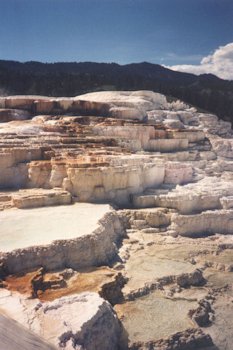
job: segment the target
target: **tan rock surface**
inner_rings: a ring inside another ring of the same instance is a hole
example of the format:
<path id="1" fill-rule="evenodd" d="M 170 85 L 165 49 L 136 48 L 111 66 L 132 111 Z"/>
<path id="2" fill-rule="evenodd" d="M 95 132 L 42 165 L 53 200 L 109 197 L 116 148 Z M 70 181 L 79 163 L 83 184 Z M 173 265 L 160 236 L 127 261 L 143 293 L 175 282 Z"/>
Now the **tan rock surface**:
<path id="1" fill-rule="evenodd" d="M 116 350 L 119 348 L 122 330 L 120 323 L 109 303 L 102 299 L 95 293 L 83 293 L 78 295 L 61 298 L 52 302 L 42 304 L 35 300 L 31 303 L 25 299 L 21 298 L 17 298 L 17 294 L 12 295 L 0 293 L 0 307 L 7 315 L 30 329 L 30 332 L 25 332 L 29 338 L 31 332 L 35 333 L 49 342 L 54 345 L 56 349 L 77 349 L 77 347 L 88 350 L 97 349 L 109 350 L 110 348 Z M 54 346 L 49 347 L 46 343 L 41 340 L 41 345 L 38 341 L 37 335 L 31 336 L 32 341 L 42 349 L 54 349 Z M 25 350 L 27 345 L 24 339 L 23 344 Z M 6 345 L 9 346 L 10 341 L 6 340 Z M 17 348 L 12 347 L 11 350 L 16 350 Z"/>

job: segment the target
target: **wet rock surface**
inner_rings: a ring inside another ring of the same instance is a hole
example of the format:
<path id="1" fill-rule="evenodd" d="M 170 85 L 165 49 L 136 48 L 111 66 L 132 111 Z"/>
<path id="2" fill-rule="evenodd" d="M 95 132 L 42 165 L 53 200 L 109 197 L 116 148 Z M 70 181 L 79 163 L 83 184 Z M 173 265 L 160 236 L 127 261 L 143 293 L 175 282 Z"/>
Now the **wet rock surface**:
<path id="1" fill-rule="evenodd" d="M 34 341 L 44 341 L 43 346 L 54 346 L 59 349 L 100 350 L 152 349 L 167 350 L 232 350 L 233 298 L 233 194 L 232 131 L 229 123 L 218 120 L 217 116 L 201 113 L 179 101 L 169 103 L 164 96 L 147 91 L 132 92 L 99 92 L 71 98 L 53 98 L 37 96 L 14 96 L 1 98 L 0 122 L 0 220 L 0 312 L 11 324 L 15 320 L 29 332 L 22 340 L 27 350 L 27 337 L 35 336 Z M 5 349 L 18 350 L 8 338 Z M 13 340 L 18 328 L 10 325 Z"/>

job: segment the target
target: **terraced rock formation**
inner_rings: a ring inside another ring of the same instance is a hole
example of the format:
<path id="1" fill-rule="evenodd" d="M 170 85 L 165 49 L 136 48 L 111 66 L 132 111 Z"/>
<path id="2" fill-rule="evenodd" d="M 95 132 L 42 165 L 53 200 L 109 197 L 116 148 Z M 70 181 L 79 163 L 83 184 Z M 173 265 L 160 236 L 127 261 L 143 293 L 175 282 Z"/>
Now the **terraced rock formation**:
<path id="1" fill-rule="evenodd" d="M 187 350 L 191 349 L 230 350 L 232 345 L 233 277 L 233 136 L 231 125 L 213 115 L 201 113 L 179 101 L 170 103 L 162 95 L 147 91 L 130 92 L 99 92 L 71 98 L 53 98 L 37 96 L 15 96 L 0 98 L 0 222 L 0 310 L 3 316 L 0 322 L 0 331 L 14 320 L 18 322 L 12 329 L 11 341 L 22 328 L 22 341 L 28 342 L 34 332 L 33 343 L 42 342 L 48 348 L 90 350 L 138 349 Z M 16 344 L 4 338 L 7 347 L 13 350 L 22 349 Z M 0 332 L 1 341 L 5 332 Z"/>

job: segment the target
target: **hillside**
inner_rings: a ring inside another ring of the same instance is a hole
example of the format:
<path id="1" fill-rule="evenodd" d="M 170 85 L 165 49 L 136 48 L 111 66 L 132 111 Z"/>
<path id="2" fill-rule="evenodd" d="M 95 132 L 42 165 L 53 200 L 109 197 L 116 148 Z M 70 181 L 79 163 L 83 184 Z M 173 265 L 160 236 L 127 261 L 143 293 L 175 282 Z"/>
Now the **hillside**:
<path id="1" fill-rule="evenodd" d="M 29 62 L 23 63 L 12 61 L 2 61 L 0 63 L 0 93 L 4 95 L 27 94 L 34 94 L 52 96 L 73 96 L 92 91 L 109 90 L 150 90 L 162 93 L 169 96 L 180 99 L 197 107 L 216 114 L 222 118 L 229 121 L 233 122 L 233 82 L 220 79 L 214 75 L 206 74 L 198 76 L 191 74 L 172 71 L 159 65 L 145 62 L 136 64 L 120 65 L 113 63 L 96 63 L 88 62 L 78 63 L 74 62 L 68 63 L 51 63 Z"/>

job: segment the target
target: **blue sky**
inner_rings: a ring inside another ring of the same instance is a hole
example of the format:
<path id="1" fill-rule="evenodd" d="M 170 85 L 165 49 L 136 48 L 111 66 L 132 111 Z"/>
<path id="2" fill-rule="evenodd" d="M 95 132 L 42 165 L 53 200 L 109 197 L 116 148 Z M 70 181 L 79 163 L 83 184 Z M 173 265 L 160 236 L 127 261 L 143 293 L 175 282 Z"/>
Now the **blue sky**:
<path id="1" fill-rule="evenodd" d="M 0 12 L 1 16 L 0 33 L 0 59 L 9 59 L 23 61 L 34 60 L 46 62 L 63 61 L 87 61 L 128 63 L 146 61 L 162 64 L 169 66 L 186 64 L 191 65 L 199 63 L 203 57 L 208 55 L 219 47 L 233 42 L 233 0 L 0 0 Z"/>

